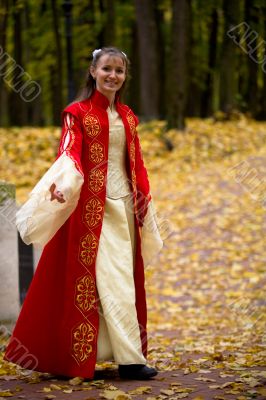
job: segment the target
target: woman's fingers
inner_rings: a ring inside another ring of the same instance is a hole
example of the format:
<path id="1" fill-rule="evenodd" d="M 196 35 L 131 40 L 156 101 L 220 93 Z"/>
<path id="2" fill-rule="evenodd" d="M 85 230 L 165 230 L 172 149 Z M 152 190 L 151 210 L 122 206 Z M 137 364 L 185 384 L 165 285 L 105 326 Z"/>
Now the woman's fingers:
<path id="1" fill-rule="evenodd" d="M 60 191 L 56 190 L 56 186 L 54 182 L 50 187 L 49 190 L 51 194 L 50 202 L 51 201 L 52 201 L 56 199 L 59 203 L 64 203 L 65 201 L 65 200 L 62 193 Z"/>

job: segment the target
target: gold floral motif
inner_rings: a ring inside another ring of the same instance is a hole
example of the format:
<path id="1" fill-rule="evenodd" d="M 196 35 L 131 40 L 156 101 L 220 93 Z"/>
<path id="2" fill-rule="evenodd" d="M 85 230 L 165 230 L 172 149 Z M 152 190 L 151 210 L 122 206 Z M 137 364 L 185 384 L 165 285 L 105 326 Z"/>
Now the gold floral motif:
<path id="1" fill-rule="evenodd" d="M 134 117 L 130 114 L 128 114 L 127 117 L 126 117 L 130 127 L 130 131 L 133 137 L 135 134 L 135 129 L 136 127 Z"/>
<path id="2" fill-rule="evenodd" d="M 100 143 L 96 142 L 95 141 L 92 145 L 91 143 L 89 157 L 91 161 L 98 164 L 99 163 L 103 161 L 104 155 L 104 151 L 103 147 Z"/>
<path id="3" fill-rule="evenodd" d="M 89 199 L 85 205 L 84 214 L 84 220 L 85 224 L 87 224 L 89 228 L 93 228 L 97 226 L 102 219 L 103 211 L 103 205 L 101 201 L 97 198 L 92 197 L 94 198 Z"/>
<path id="4" fill-rule="evenodd" d="M 88 233 L 88 234 L 84 236 L 81 240 L 80 248 L 79 253 L 81 263 L 85 266 L 88 266 L 92 264 L 95 260 L 97 252 L 98 239 L 97 238 L 93 233 Z"/>
<path id="5" fill-rule="evenodd" d="M 103 188 L 104 184 L 104 172 L 99 169 L 95 169 L 91 171 L 89 175 L 89 189 L 95 193 L 99 192 Z"/>
<path id="6" fill-rule="evenodd" d="M 135 144 L 133 140 L 130 144 L 130 159 L 133 161 L 131 162 L 135 162 Z"/>
<path id="7" fill-rule="evenodd" d="M 88 135 L 93 138 L 97 136 L 100 132 L 101 130 L 101 126 L 99 120 L 97 116 L 90 115 L 88 112 L 84 117 L 83 120 L 84 127 Z"/>
<path id="8" fill-rule="evenodd" d="M 72 348 L 73 352 L 72 354 L 78 364 L 84 363 L 90 356 L 93 351 L 93 347 L 92 343 L 95 339 L 96 331 L 94 327 L 88 322 L 81 322 L 72 332 Z"/>
<path id="9" fill-rule="evenodd" d="M 89 311 L 94 307 L 96 300 L 95 295 L 96 291 L 95 284 L 94 280 L 91 274 L 87 274 L 77 279 L 76 285 L 75 302 L 75 303 L 78 308 L 81 312 L 87 313 Z"/>

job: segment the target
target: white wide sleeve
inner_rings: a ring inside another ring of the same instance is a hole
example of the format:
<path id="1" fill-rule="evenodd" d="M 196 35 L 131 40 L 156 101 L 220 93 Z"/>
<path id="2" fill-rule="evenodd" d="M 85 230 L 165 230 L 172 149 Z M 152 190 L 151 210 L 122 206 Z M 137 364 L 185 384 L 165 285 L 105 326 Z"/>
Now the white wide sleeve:
<path id="1" fill-rule="evenodd" d="M 75 127 L 75 119 L 68 114 L 66 115 L 60 147 L 60 155 L 44 175 L 31 192 L 27 201 L 19 210 L 16 215 L 16 225 L 23 241 L 27 244 L 31 243 L 35 245 L 42 246 L 46 245 L 73 212 L 77 205 L 84 180 L 83 174 L 79 166 L 80 162 L 79 157 L 81 153 L 81 132 L 78 127 Z M 50 186 L 55 183 L 56 190 L 60 191 L 63 195 L 65 202 L 61 203 L 56 199 L 51 200 Z M 72 140 L 69 140 L 70 135 Z"/>

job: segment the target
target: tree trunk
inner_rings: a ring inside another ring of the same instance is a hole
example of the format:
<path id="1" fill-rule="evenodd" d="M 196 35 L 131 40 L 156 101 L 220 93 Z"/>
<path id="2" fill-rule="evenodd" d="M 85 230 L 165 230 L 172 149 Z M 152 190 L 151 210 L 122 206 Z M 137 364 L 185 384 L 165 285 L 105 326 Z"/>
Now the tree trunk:
<path id="1" fill-rule="evenodd" d="M 163 28 L 164 19 L 163 12 L 159 7 L 160 3 L 160 0 L 156 0 L 155 3 L 156 4 L 155 9 L 155 19 L 157 28 L 158 38 L 157 44 L 158 60 L 159 87 L 159 116 L 162 120 L 166 118 L 167 105 L 166 98 L 166 57 L 165 42 Z"/>
<path id="2" fill-rule="evenodd" d="M 23 50 L 22 37 L 22 14 L 24 9 L 20 7 L 18 0 L 13 0 L 13 7 L 14 41 L 14 59 L 16 63 L 12 68 L 12 72 L 8 73 L 8 80 L 12 90 L 10 96 L 10 101 L 9 105 L 10 109 L 11 125 L 24 126 L 27 122 L 27 110 L 26 103 L 23 97 L 23 92 L 21 89 L 25 83 L 23 79 L 26 71 L 24 70 L 23 65 L 22 48 Z"/>
<path id="3" fill-rule="evenodd" d="M 3 78 L 5 76 L 6 66 L 2 64 L 1 68 L 0 91 L 0 126 L 8 126 L 9 121 L 8 116 L 8 93 L 6 87 L 4 83 Z M 4 54 L 6 50 L 7 29 L 8 15 L 9 8 L 8 0 L 1 0 L 0 5 L 1 5 L 2 15 L 0 15 L 0 56 Z"/>
<path id="4" fill-rule="evenodd" d="M 139 61 L 139 57 L 135 57 L 135 54 L 138 54 L 139 50 L 139 46 L 138 39 L 136 22 L 132 20 L 132 25 L 131 30 L 132 38 L 130 52 L 129 57 L 131 61 L 130 70 L 130 75 L 131 79 L 129 80 L 134 83 L 128 86 L 126 93 L 126 97 L 127 101 L 138 115 L 141 113 L 140 100 L 140 78 L 139 74 L 140 68 Z"/>
<path id="5" fill-rule="evenodd" d="M 62 5 L 64 10 L 65 24 L 66 51 L 66 56 L 67 78 L 67 94 L 68 92 L 67 98 L 69 103 L 73 101 L 75 96 L 75 89 L 73 69 L 73 61 L 74 55 L 73 57 L 72 38 L 73 38 L 72 31 L 73 22 L 72 19 L 72 11 L 73 5 L 72 1 L 67 1 L 69 2 L 64 1 Z"/>
<path id="6" fill-rule="evenodd" d="M 12 75 L 12 80 L 11 87 L 12 91 L 10 97 L 10 104 L 9 102 L 10 110 L 11 124 L 21 126 L 25 125 L 27 121 L 27 111 L 26 104 L 24 100 L 21 92 L 19 88 L 23 87 L 24 82 L 23 79 L 25 71 L 23 67 L 23 57 L 22 52 L 23 48 L 22 39 L 22 14 L 24 10 L 23 8 L 20 8 L 18 0 L 13 0 L 13 10 L 14 32 L 14 57 L 16 64 L 13 70 Z"/>
<path id="7" fill-rule="evenodd" d="M 167 121 L 168 127 L 169 129 L 174 128 L 183 130 L 185 127 L 185 111 L 186 103 L 187 81 L 188 53 L 188 31 L 190 15 L 190 0 L 173 0 L 172 5 L 173 10 L 172 35 L 172 46 L 171 55 L 172 53 L 168 86 L 169 110 Z"/>
<path id="8" fill-rule="evenodd" d="M 53 111 L 53 125 L 61 125 L 61 113 L 63 105 L 62 96 L 63 89 L 62 78 L 62 70 L 63 72 L 62 64 L 63 56 L 62 52 L 61 37 L 59 27 L 59 20 L 58 13 L 57 4 L 56 0 L 51 0 L 51 4 L 53 19 L 53 26 L 55 39 L 56 49 L 56 55 L 55 53 L 56 61 L 56 70 L 51 74 L 51 78 L 54 82 L 51 82 L 53 103 L 52 107 Z"/>
<path id="9" fill-rule="evenodd" d="M 154 119 L 159 117 L 159 84 L 161 77 L 159 74 L 158 63 L 160 54 L 158 54 L 158 28 L 156 25 L 154 2 L 153 0 L 147 0 L 143 2 L 142 0 L 135 0 L 139 48 L 140 66 L 140 86 L 141 116 L 146 120 Z"/>
<path id="10" fill-rule="evenodd" d="M 259 66 L 257 62 L 258 60 L 258 55 L 256 47 L 261 39 L 254 37 L 252 44 L 252 58 L 247 55 L 248 73 L 248 80 L 247 90 L 244 94 L 246 102 L 248 105 L 248 109 L 253 117 L 257 115 L 259 105 L 258 90 L 258 70 Z M 249 0 L 245 0 L 245 11 L 246 17 L 245 19 L 250 27 L 252 31 L 258 32 L 259 28 L 259 21 L 258 8 L 254 6 L 253 1 Z"/>
<path id="11" fill-rule="evenodd" d="M 217 11 L 218 10 L 214 9 L 212 15 L 211 23 L 207 31 L 210 31 L 209 44 L 208 70 L 205 83 L 205 90 L 203 91 L 201 105 L 201 117 L 204 118 L 213 114 L 213 93 L 214 73 L 216 65 L 217 49 L 217 42 L 218 22 L 218 18 Z"/>
<path id="12" fill-rule="evenodd" d="M 115 13 L 114 0 L 109 0 L 107 1 L 106 14 L 106 20 L 104 32 L 105 43 L 109 46 L 113 46 L 115 44 L 116 38 L 116 30 Z"/>
<path id="13" fill-rule="evenodd" d="M 229 113 L 237 107 L 237 103 L 236 99 L 238 84 L 238 70 L 237 68 L 238 64 L 237 62 L 238 48 L 232 39 L 228 36 L 227 32 L 231 29 L 239 24 L 239 15 L 240 9 L 239 4 L 239 0 L 224 0 L 224 25 L 225 27 L 223 45 L 221 56 L 220 83 L 220 109 L 225 112 Z"/>
<path id="14" fill-rule="evenodd" d="M 262 54 L 263 59 L 259 66 L 262 70 L 262 85 L 261 89 L 259 93 L 259 100 L 260 106 L 258 112 L 259 113 L 255 116 L 260 120 L 266 120 L 266 49 Z M 265 41 L 266 35 L 266 5 L 263 5 L 260 9 L 260 17 L 261 21 L 260 23 L 262 27 L 262 37 L 260 40 L 264 39 Z M 265 47 L 265 43 L 264 41 L 264 45 Z"/>

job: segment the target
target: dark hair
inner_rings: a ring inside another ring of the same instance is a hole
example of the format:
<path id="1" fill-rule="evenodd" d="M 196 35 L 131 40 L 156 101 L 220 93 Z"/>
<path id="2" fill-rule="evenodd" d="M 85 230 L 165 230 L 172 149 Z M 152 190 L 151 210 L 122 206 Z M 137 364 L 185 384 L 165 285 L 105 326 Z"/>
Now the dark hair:
<path id="1" fill-rule="evenodd" d="M 90 97 L 93 93 L 96 87 L 95 80 L 92 76 L 90 72 L 91 66 L 96 68 L 98 60 L 104 55 L 117 56 L 121 58 L 126 68 L 126 78 L 121 88 L 118 90 L 117 95 L 121 97 L 125 90 L 127 82 L 129 78 L 129 69 L 130 63 L 125 53 L 115 47 L 103 47 L 95 54 L 90 65 L 86 74 L 86 80 L 84 85 L 79 91 L 74 101 L 75 102 L 84 100 Z"/>

